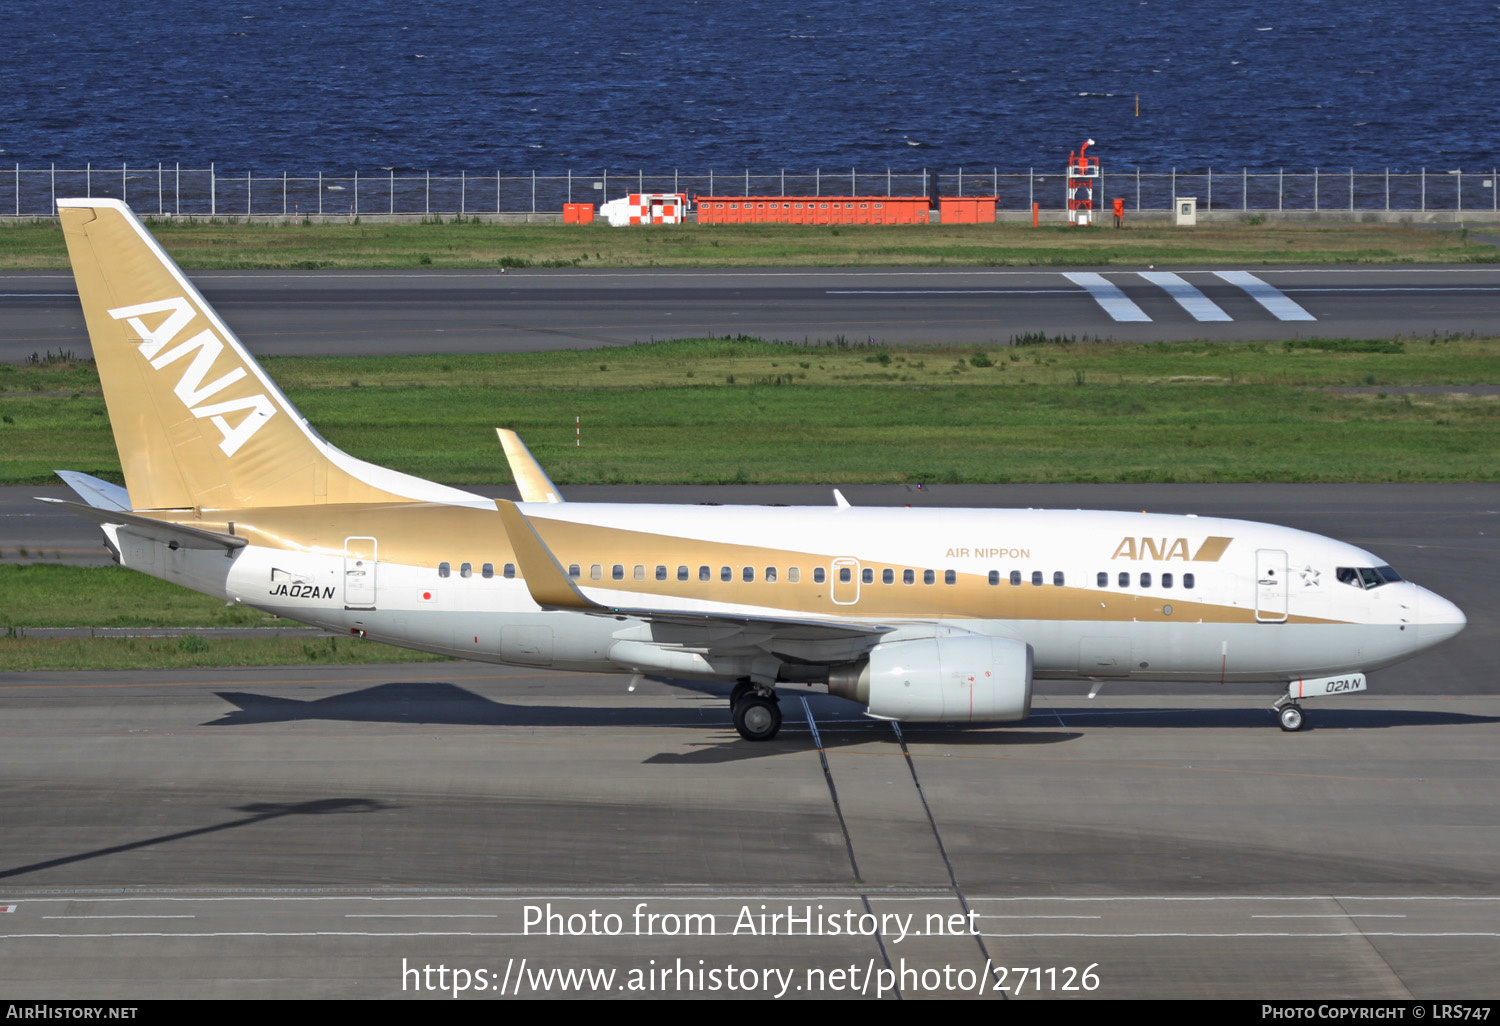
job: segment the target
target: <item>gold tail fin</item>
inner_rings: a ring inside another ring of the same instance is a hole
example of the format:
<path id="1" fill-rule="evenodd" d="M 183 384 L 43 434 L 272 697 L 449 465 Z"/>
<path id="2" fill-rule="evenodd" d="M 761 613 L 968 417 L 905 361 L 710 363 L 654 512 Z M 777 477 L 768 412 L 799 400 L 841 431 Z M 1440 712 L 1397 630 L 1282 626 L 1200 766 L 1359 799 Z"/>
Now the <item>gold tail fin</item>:
<path id="1" fill-rule="evenodd" d="M 495 428 L 523 502 L 532 503 L 559 503 L 564 501 L 556 487 L 514 430 Z"/>
<path id="2" fill-rule="evenodd" d="M 60 217 L 132 505 L 136 509 L 217 508 L 411 500 L 470 503 L 484 501 L 477 496 L 356 460 L 324 441 L 310 427 L 151 235 L 122 202 L 102 199 L 58 200 Z"/>

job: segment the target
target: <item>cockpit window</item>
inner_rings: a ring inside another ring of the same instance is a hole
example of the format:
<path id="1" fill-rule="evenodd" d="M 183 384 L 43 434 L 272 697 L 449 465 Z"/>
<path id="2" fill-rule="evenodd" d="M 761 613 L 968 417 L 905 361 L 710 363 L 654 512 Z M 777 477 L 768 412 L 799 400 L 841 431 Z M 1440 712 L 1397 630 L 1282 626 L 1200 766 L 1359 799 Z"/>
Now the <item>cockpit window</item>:
<path id="1" fill-rule="evenodd" d="M 1336 576 L 1339 582 L 1366 590 L 1382 586 L 1387 583 L 1398 582 L 1402 580 L 1399 574 L 1391 567 L 1387 565 L 1378 567 L 1337 567 Z"/>

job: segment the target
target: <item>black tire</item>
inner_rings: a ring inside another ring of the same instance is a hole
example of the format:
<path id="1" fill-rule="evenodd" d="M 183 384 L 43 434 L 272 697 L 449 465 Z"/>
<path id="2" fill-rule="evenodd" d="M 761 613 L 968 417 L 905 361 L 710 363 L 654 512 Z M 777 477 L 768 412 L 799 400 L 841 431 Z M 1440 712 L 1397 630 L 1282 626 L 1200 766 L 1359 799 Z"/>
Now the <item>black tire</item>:
<path id="1" fill-rule="evenodd" d="M 754 689 L 754 684 L 748 681 L 740 681 L 734 685 L 730 697 L 730 702 L 732 708 L 738 705 L 742 698 Z"/>
<path id="2" fill-rule="evenodd" d="M 733 718 L 735 727 L 740 736 L 747 741 L 756 742 L 772 740 L 778 734 L 783 718 L 777 701 L 759 695 L 751 694 L 742 698 L 733 708 Z"/>
<path id="3" fill-rule="evenodd" d="M 1300 706 L 1293 704 L 1283 706 L 1279 713 L 1279 720 L 1282 731 L 1287 732 L 1295 732 L 1301 730 L 1304 724 L 1304 714 Z"/>

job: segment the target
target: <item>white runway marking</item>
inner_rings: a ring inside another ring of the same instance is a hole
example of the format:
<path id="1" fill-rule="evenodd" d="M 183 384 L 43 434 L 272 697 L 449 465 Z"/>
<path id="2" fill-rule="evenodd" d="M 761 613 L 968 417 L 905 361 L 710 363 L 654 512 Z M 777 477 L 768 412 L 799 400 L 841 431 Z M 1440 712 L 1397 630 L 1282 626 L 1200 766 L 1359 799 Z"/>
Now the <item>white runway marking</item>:
<path id="1" fill-rule="evenodd" d="M 1253 299 L 1278 319 L 1284 321 L 1316 321 L 1315 317 L 1274 287 L 1247 271 L 1217 271 L 1216 276 L 1229 283 L 1241 288 Z"/>
<path id="2" fill-rule="evenodd" d="M 1201 292 L 1175 272 L 1139 272 L 1143 278 L 1160 287 L 1187 312 L 1197 321 L 1232 321 L 1230 316 Z"/>
<path id="3" fill-rule="evenodd" d="M 1094 300 L 1117 322 L 1150 322 L 1151 318 L 1116 286 L 1097 273 L 1091 272 L 1068 272 L 1063 275 L 1077 285 L 1087 290 Z"/>

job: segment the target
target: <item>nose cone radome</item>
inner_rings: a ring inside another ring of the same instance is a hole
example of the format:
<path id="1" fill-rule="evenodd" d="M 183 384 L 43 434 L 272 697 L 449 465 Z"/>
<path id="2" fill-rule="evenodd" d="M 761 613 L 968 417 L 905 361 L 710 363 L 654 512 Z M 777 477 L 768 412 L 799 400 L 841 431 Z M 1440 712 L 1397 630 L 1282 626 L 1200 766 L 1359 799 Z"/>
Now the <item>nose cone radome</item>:
<path id="1" fill-rule="evenodd" d="M 1437 645 L 1458 635 L 1467 625 L 1466 615 L 1455 604 L 1440 596 L 1424 589 L 1421 594 L 1419 602 L 1418 636 L 1424 647 Z"/>

